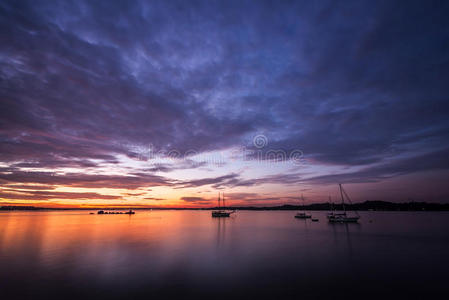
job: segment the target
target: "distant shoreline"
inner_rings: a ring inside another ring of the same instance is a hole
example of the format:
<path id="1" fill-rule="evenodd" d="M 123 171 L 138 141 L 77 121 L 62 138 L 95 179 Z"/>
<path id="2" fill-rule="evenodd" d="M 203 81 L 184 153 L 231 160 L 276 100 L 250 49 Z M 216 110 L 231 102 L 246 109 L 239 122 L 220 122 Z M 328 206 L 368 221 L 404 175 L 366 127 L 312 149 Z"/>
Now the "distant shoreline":
<path id="1" fill-rule="evenodd" d="M 449 211 L 449 204 L 420 202 L 410 202 L 396 203 L 384 201 L 366 201 L 366 202 L 350 204 L 345 204 L 346 210 L 367 211 Z M 70 210 L 125 210 L 129 209 L 140 210 L 146 210 L 150 209 L 155 210 L 213 210 L 218 208 L 216 207 L 198 208 L 191 208 L 187 207 L 183 208 L 165 207 L 132 207 L 134 206 L 116 208 L 118 207 L 84 208 L 52 208 L 29 206 L 16 206 L 10 205 L 8 206 L 1 206 L 0 211 L 29 211 Z M 302 210 L 327 211 L 332 210 L 332 206 L 336 210 L 342 210 L 342 204 L 319 203 L 302 206 L 290 205 L 272 206 L 260 207 L 248 206 L 222 207 L 221 209 L 264 211 L 281 211 Z"/>

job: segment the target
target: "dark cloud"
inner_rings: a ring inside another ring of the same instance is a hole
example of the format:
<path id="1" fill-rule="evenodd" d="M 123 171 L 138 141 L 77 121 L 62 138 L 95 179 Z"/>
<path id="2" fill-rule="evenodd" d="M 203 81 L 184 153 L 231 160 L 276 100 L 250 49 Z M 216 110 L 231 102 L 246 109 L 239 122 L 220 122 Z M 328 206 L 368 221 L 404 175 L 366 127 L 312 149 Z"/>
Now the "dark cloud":
<path id="1" fill-rule="evenodd" d="M 83 200 L 113 200 L 120 199 L 120 196 L 108 195 L 101 194 L 97 193 L 90 193 L 63 192 L 45 191 L 30 191 L 12 190 L 8 189 L 7 191 L 0 190 L 0 198 L 20 200 L 34 200 L 45 201 L 54 199 Z"/>
<path id="2" fill-rule="evenodd" d="M 299 173 L 277 174 L 250 179 L 245 179 L 236 174 L 231 174 L 224 176 L 212 178 L 206 178 L 191 182 L 181 183 L 182 185 L 186 184 L 189 186 L 199 186 L 211 184 L 215 188 L 237 187 L 242 186 L 246 187 L 267 184 L 293 185 L 302 183 L 321 184 L 352 183 L 362 183 L 377 182 L 391 178 L 424 171 L 432 171 L 445 170 L 449 169 L 449 148 L 419 155 L 410 156 L 405 158 L 393 160 L 393 161 L 362 168 L 356 171 L 346 172 L 342 172 L 330 175 L 314 176 L 305 176 L 310 174 Z M 247 193 L 231 193 L 229 196 L 235 195 L 244 197 Z M 306 191 L 311 189 L 301 189 L 301 191 Z M 248 193 L 252 198 L 252 193 Z"/>
<path id="3" fill-rule="evenodd" d="M 288 153 L 299 149 L 310 163 L 363 167 L 354 180 L 381 180 L 393 174 L 413 173 L 430 167 L 419 164 L 401 165 L 405 158 L 415 153 L 429 153 L 449 147 L 449 22 L 447 16 L 449 3 L 445 1 L 317 1 L 295 1 L 276 3 L 272 1 L 43 1 L 37 1 L 1 1 L 0 6 L 0 162 L 14 168 L 13 173 L 0 173 L 0 180 L 22 183 L 61 184 L 78 187 L 137 187 L 175 184 L 182 187 L 213 186 L 250 186 L 267 183 L 296 183 L 301 176 L 284 174 L 258 179 L 243 179 L 233 174 L 218 177 L 179 182 L 151 174 L 205 166 L 205 164 L 162 164 L 124 176 L 68 174 L 64 176 L 30 170 L 62 167 L 95 169 L 105 164 L 118 164 L 120 155 L 137 160 L 148 159 L 139 149 L 152 149 L 165 155 L 195 153 L 251 144 L 251 137 L 264 132 L 269 144 L 260 151 L 282 150 Z M 315 176 L 316 183 L 336 180 L 335 175 Z M 431 163 L 447 169 L 447 157 L 439 156 L 439 160 Z"/>
<path id="4" fill-rule="evenodd" d="M 147 194 L 144 192 L 140 192 L 138 193 L 124 193 L 124 195 L 131 196 L 139 196 Z"/>
<path id="5" fill-rule="evenodd" d="M 160 198 L 150 197 L 146 197 L 142 199 L 146 200 L 150 200 L 159 201 L 163 201 L 167 199 Z"/>
<path id="6" fill-rule="evenodd" d="M 180 187 L 184 188 L 185 187 L 198 187 L 208 185 L 212 185 L 215 187 L 219 187 L 230 182 L 231 181 L 238 178 L 240 176 L 237 174 L 234 173 L 226 175 L 217 177 L 209 178 L 197 179 L 193 180 L 181 181 L 177 183 Z"/>
<path id="7" fill-rule="evenodd" d="M 449 149 L 444 149 L 436 152 L 405 158 L 400 160 L 396 160 L 392 162 L 365 168 L 354 172 L 329 175 L 319 176 L 308 178 L 300 181 L 304 182 L 316 184 L 354 183 L 378 182 L 390 178 L 422 171 L 426 171 L 445 170 L 449 169 Z"/>
<path id="8" fill-rule="evenodd" d="M 210 200 L 206 199 L 202 197 L 181 197 L 181 200 L 188 203 L 193 204 L 210 204 Z"/>
<path id="9" fill-rule="evenodd" d="M 187 75 L 176 69 L 170 65 L 171 57 L 163 57 L 161 68 L 151 69 L 151 56 L 145 56 L 142 63 L 149 64 L 141 76 L 134 75 L 137 61 L 128 61 L 135 57 L 135 51 L 152 52 L 147 48 L 153 40 L 143 40 L 144 45 L 130 45 L 119 40 L 89 41 L 89 33 L 85 33 L 82 24 L 79 32 L 64 27 L 65 20 L 48 18 L 43 11 L 58 9 L 58 5 L 47 3 L 19 6 L 14 2 L 1 5 L 3 45 L 8 45 L 1 48 L 2 58 L 1 90 L 2 94 L 1 158 L 6 161 L 21 160 L 42 160 L 54 156 L 71 159 L 91 159 L 114 160 L 114 154 L 123 154 L 133 157 L 137 156 L 129 145 L 152 146 L 155 150 L 174 149 L 184 153 L 191 149 L 201 151 L 229 145 L 231 137 L 236 137 L 252 128 L 251 121 L 230 118 L 216 118 L 208 113 L 205 106 L 188 91 L 174 81 Z M 100 36 L 107 38 L 119 33 L 111 22 L 118 11 L 114 12 L 114 5 L 107 4 L 110 15 L 96 16 L 96 13 L 106 13 L 102 8 L 86 6 L 95 17 L 87 22 L 102 31 Z M 128 20 L 126 32 L 130 33 L 131 40 L 135 39 L 132 20 Z M 84 24 L 83 15 L 79 15 L 77 21 Z M 152 27 L 148 19 L 143 26 Z M 169 42 L 160 52 L 164 54 Z M 192 48 L 190 56 L 195 56 Z M 183 48 L 176 47 L 178 52 Z M 104 28 L 108 24 L 113 27 Z M 128 48 L 132 46 L 144 48 Z"/>
<path id="10" fill-rule="evenodd" d="M 291 174 L 277 174 L 251 179 L 244 179 L 234 178 L 224 184 L 232 187 L 245 186 L 252 186 L 266 184 L 285 184 L 285 185 L 298 183 L 300 180 L 302 174 L 293 173 Z"/>
<path id="11" fill-rule="evenodd" d="M 49 172 L 30 172 L 15 170 L 12 172 L 0 172 L 0 182 L 2 181 L 8 183 L 26 183 L 50 185 L 61 185 L 73 187 L 92 188 L 110 188 L 135 189 L 140 187 L 165 186 L 172 184 L 173 182 L 161 176 L 147 174 L 137 173 L 132 176 L 109 175 L 94 175 L 74 173 L 61 174 Z"/>
<path id="12" fill-rule="evenodd" d="M 278 174 L 266 176 L 258 178 L 250 179 L 243 179 L 240 175 L 235 173 L 231 173 L 223 176 L 199 179 L 195 180 L 179 181 L 173 184 L 177 187 L 175 188 L 196 187 L 200 187 L 209 185 L 215 189 L 219 189 L 237 187 L 247 187 L 260 185 L 265 184 L 294 184 L 300 182 L 302 178 L 302 175 L 297 173 L 287 174 Z"/>
<path id="13" fill-rule="evenodd" d="M 179 159 L 175 159 L 175 158 L 172 159 L 173 163 L 157 163 L 151 164 L 151 167 L 141 169 L 142 172 L 152 172 L 150 173 L 159 172 L 169 172 L 177 170 L 193 169 L 208 165 L 206 161 L 198 162 L 192 160 L 187 158 L 179 157 Z"/>
<path id="14" fill-rule="evenodd" d="M 2 184 L 0 186 L 9 189 L 30 190 L 51 190 L 55 189 L 55 187 L 50 185 L 30 185 L 12 184 Z"/>

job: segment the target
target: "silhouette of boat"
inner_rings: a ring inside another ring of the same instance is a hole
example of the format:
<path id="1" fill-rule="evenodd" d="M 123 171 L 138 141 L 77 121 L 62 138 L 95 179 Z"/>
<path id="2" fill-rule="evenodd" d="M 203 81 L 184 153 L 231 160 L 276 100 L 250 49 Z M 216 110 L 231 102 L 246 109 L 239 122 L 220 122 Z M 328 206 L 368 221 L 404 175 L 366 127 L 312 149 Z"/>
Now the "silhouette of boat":
<path id="1" fill-rule="evenodd" d="M 230 217 L 231 212 L 227 212 L 222 210 L 216 210 L 218 211 L 213 211 L 212 213 L 212 217 Z"/>
<path id="2" fill-rule="evenodd" d="M 221 208 L 220 196 L 220 192 L 218 195 L 218 210 L 216 210 L 212 211 L 212 217 L 230 217 L 231 214 L 235 212 L 236 211 L 227 211 L 223 209 L 219 209 Z M 225 207 L 225 203 L 224 192 L 222 198 L 223 207 Z"/>
<path id="3" fill-rule="evenodd" d="M 308 219 L 312 217 L 310 214 L 308 214 L 304 211 L 300 212 L 298 212 L 295 216 L 295 218 L 302 219 Z M 301 193 L 301 197 L 303 204 L 303 209 L 304 207 L 305 201 L 303 196 Z"/>
<path id="4" fill-rule="evenodd" d="M 129 211 L 125 212 L 119 212 L 109 211 L 111 212 L 101 210 L 96 213 L 98 214 L 127 214 L 132 215 L 130 214 L 135 214 L 135 212 L 130 209 Z"/>
<path id="5" fill-rule="evenodd" d="M 327 217 L 329 222 L 332 223 L 357 223 L 360 218 L 360 217 L 356 211 L 353 212 L 355 212 L 355 216 L 348 216 L 346 212 L 344 198 L 346 197 L 348 201 L 352 204 L 351 200 L 344 189 L 343 190 L 342 184 L 339 184 L 340 192 L 342 203 L 343 212 L 337 212 L 333 211 L 329 213 L 328 213 Z"/>

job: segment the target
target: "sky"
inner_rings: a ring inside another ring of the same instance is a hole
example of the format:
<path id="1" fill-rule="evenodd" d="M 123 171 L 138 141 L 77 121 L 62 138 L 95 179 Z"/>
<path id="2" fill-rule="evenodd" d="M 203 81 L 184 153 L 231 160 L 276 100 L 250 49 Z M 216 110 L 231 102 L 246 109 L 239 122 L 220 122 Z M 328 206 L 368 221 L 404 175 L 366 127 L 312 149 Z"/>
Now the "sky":
<path id="1" fill-rule="evenodd" d="M 67 1 L 33 1 L 0 1 L 0 204 L 54 207 L 208 207 L 216 205 L 218 193 L 223 192 L 228 205 L 267 206 L 298 203 L 302 194 L 307 203 L 338 201 L 338 184 L 342 183 L 355 203 L 369 200 L 449 202 L 449 1 Z"/>

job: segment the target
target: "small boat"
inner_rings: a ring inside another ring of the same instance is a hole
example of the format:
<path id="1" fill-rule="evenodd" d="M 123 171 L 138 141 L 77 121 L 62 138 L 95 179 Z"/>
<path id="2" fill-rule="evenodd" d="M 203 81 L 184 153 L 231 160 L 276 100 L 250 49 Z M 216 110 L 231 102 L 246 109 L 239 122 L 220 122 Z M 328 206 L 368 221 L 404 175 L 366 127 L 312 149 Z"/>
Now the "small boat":
<path id="1" fill-rule="evenodd" d="M 295 217 L 295 218 L 304 219 L 308 219 L 312 217 L 312 216 L 307 214 L 304 212 L 300 212 L 296 214 Z"/>
<path id="2" fill-rule="evenodd" d="M 224 194 L 223 192 L 222 200 L 220 198 L 220 192 L 218 195 L 218 210 L 216 210 L 212 211 L 212 217 L 230 217 L 231 214 L 235 212 L 236 211 L 227 211 L 223 209 L 221 209 L 221 202 L 220 202 L 221 200 L 223 204 L 223 207 L 225 207 L 225 201 Z"/>
<path id="3" fill-rule="evenodd" d="M 295 218 L 302 219 L 308 219 L 312 217 L 310 214 L 306 214 L 306 212 L 304 211 L 302 212 L 298 212 L 295 216 Z M 305 201 L 303 195 L 301 195 L 301 197 L 303 204 L 303 208 L 304 206 Z"/>
<path id="4" fill-rule="evenodd" d="M 216 210 L 218 211 L 213 211 L 212 213 L 212 217 L 230 217 L 231 212 L 227 212 L 223 210 Z"/>
<path id="5" fill-rule="evenodd" d="M 334 214 L 328 215 L 328 218 L 329 222 L 334 223 L 357 223 L 360 218 L 359 216 L 353 216 L 351 217 L 346 215 L 348 214 L 345 213 L 338 213 Z"/>
<path id="6" fill-rule="evenodd" d="M 313 222 L 317 222 L 320 220 L 316 218 L 312 218 L 311 221 Z"/>
<path id="7" fill-rule="evenodd" d="M 101 210 L 96 213 L 98 214 L 127 214 L 132 215 L 130 214 L 135 214 L 135 212 L 130 209 L 129 211 L 125 212 L 124 212 L 106 211 Z M 92 212 L 91 214 L 93 214 Z"/>
<path id="8" fill-rule="evenodd" d="M 348 216 L 346 212 L 344 198 L 344 194 L 345 195 L 347 199 L 351 204 L 352 202 L 346 192 L 343 188 L 341 184 L 339 184 L 341 198 L 342 202 L 343 212 L 338 212 L 333 211 L 327 215 L 328 221 L 331 223 L 357 223 L 360 218 L 360 217 L 356 211 L 355 212 L 355 216 Z"/>

